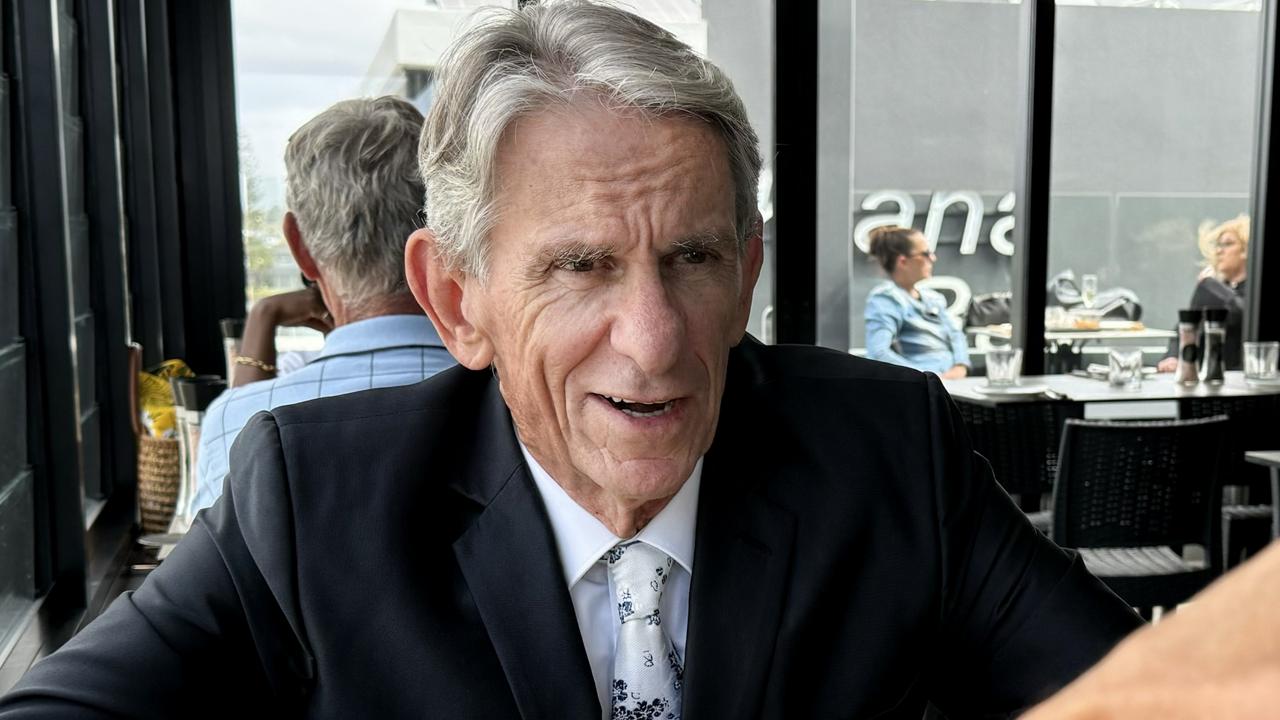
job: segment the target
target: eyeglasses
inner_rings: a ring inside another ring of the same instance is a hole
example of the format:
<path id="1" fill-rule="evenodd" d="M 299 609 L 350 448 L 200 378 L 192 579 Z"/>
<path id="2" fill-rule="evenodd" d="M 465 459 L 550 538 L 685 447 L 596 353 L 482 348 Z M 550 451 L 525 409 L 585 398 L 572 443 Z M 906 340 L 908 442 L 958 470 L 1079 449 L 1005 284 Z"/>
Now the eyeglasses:
<path id="1" fill-rule="evenodd" d="M 936 254 L 931 251 L 922 251 L 924 252 L 910 253 L 906 255 L 907 258 L 922 257 L 928 257 L 932 261 L 936 261 Z"/>

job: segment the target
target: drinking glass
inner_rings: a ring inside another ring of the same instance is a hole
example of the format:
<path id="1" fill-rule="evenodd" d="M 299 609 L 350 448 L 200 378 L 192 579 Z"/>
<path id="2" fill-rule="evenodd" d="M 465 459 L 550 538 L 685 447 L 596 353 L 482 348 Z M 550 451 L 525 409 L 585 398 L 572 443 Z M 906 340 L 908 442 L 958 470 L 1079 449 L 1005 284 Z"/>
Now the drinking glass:
<path id="1" fill-rule="evenodd" d="M 1141 386 L 1143 365 L 1141 349 L 1111 349 L 1109 353 L 1108 381 L 1113 386 L 1128 389 L 1136 389 Z"/>
<path id="2" fill-rule="evenodd" d="M 1277 367 L 1280 360 L 1280 342 L 1273 341 L 1265 342 L 1243 342 L 1244 360 L 1244 372 L 1247 380 L 1276 380 L 1280 375 Z"/>
<path id="3" fill-rule="evenodd" d="M 996 387 L 1007 387 L 1016 385 L 1020 376 L 1022 356 L 1022 350 L 1010 348 L 994 348 L 987 351 L 986 356 L 987 378 L 988 385 Z"/>
<path id="4" fill-rule="evenodd" d="M 1081 298 L 1082 304 L 1085 309 L 1091 309 L 1095 306 L 1098 290 L 1098 279 L 1097 275 L 1091 274 L 1084 274 L 1081 279 Z"/>

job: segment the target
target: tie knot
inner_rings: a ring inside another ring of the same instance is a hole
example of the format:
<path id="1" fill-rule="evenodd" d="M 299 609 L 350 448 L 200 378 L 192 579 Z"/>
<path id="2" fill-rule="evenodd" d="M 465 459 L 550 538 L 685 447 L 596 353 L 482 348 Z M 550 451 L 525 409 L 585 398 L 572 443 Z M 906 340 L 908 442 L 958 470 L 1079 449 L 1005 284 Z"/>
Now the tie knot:
<path id="1" fill-rule="evenodd" d="M 661 625 L 661 619 L 659 610 L 663 591 L 673 565 L 673 559 L 657 548 L 638 541 L 615 545 L 604 556 L 614 588 L 619 619 L 624 623 L 643 620 L 652 625 Z"/>

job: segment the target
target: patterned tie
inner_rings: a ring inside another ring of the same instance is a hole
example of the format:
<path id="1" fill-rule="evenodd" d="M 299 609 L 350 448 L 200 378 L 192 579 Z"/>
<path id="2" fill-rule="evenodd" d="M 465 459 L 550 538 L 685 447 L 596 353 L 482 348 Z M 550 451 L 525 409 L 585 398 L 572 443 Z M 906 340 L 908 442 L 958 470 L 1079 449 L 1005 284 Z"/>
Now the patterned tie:
<path id="1" fill-rule="evenodd" d="M 615 546 L 605 556 L 616 597 L 620 626 L 614 657 L 613 681 L 611 686 L 612 720 L 680 720 L 683 667 L 662 625 L 660 611 L 662 594 L 674 561 L 663 552 L 642 542 L 635 541 Z"/>

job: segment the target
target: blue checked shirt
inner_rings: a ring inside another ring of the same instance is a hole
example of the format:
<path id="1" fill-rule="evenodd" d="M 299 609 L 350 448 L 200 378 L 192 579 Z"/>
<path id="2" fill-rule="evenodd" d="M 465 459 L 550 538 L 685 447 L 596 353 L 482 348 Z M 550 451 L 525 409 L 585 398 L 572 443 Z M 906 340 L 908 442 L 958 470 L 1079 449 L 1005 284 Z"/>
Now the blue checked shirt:
<path id="1" fill-rule="evenodd" d="M 392 315 L 361 320 L 330 331 L 320 354 L 298 370 L 273 380 L 264 380 L 225 391 L 209 406 L 202 423 L 197 465 L 197 489 L 190 509 L 192 513 L 212 505 L 221 493 L 228 470 L 229 449 L 241 429 L 255 413 L 284 405 L 374 388 L 413 384 L 453 365 L 454 361 L 425 315 Z"/>
<path id="2" fill-rule="evenodd" d="M 865 308 L 865 324 L 867 357 L 878 360 L 941 374 L 956 365 L 970 365 L 967 341 L 964 333 L 946 312 L 947 304 L 941 293 L 919 287 L 920 299 L 912 298 L 908 292 L 890 281 L 877 286 L 869 294 Z"/>

